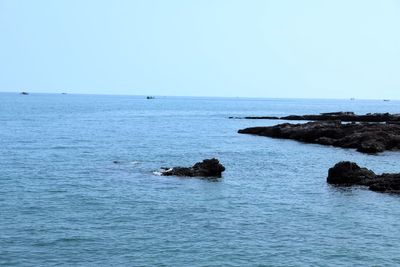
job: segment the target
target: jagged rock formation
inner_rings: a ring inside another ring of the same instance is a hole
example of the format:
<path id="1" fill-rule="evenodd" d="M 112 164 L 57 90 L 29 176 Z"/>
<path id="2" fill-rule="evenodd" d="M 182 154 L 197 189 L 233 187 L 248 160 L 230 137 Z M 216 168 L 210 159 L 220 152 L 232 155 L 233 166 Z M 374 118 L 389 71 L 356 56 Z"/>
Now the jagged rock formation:
<path id="1" fill-rule="evenodd" d="M 267 116 L 258 116 L 236 117 L 228 117 L 234 120 L 234 118 L 239 119 L 261 119 L 278 120 L 276 119 L 285 120 L 295 120 L 318 121 L 325 121 L 336 120 L 344 122 L 387 122 L 400 123 L 400 114 L 380 113 L 370 113 L 363 115 L 358 115 L 353 112 L 333 112 L 329 113 L 322 113 L 318 115 L 293 115 L 281 117 Z"/>
<path id="2" fill-rule="evenodd" d="M 197 163 L 191 167 L 181 167 L 165 168 L 161 169 L 161 175 L 168 176 L 177 176 L 198 177 L 213 177 L 220 178 L 224 170 L 225 172 L 225 167 L 221 164 L 220 164 L 218 160 L 214 158 L 210 159 L 206 159 L 201 162 Z"/>
<path id="3" fill-rule="evenodd" d="M 359 167 L 356 163 L 345 161 L 337 163 L 334 167 L 329 169 L 327 180 L 328 183 L 333 185 L 340 186 L 351 186 L 355 185 L 368 186 L 369 189 L 373 191 L 389 193 L 393 193 L 400 194 L 400 173 L 376 175 L 373 171 L 363 168 Z"/>
<path id="4" fill-rule="evenodd" d="M 311 122 L 300 124 L 291 124 L 287 123 L 266 127 L 253 127 L 240 130 L 237 133 L 246 134 L 250 134 L 271 137 L 275 138 L 292 139 L 303 142 L 320 144 L 325 145 L 330 145 L 345 148 L 354 148 L 363 153 L 378 153 L 387 150 L 396 150 L 400 149 L 400 125 L 387 123 L 342 123 L 339 121 L 325 121 L 323 122 Z"/>

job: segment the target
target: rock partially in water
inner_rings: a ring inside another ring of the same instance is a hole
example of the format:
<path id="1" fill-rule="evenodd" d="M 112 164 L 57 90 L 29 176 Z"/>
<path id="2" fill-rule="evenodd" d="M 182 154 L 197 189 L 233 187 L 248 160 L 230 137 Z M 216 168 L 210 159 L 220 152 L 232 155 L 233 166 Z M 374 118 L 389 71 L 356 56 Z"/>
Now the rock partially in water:
<path id="1" fill-rule="evenodd" d="M 398 174 L 383 174 L 376 177 L 377 178 L 375 182 L 371 184 L 370 183 L 369 189 L 373 191 L 380 192 L 384 192 L 400 194 L 400 173 L 396 173 Z"/>
<path id="2" fill-rule="evenodd" d="M 344 122 L 400 122 L 400 114 L 380 113 L 370 113 L 363 115 L 358 115 L 353 112 L 331 112 L 329 113 L 322 113 L 318 115 L 307 115 L 295 116 L 295 115 L 283 117 L 280 119 L 287 120 L 300 120 L 319 121 L 338 120 Z"/>
<path id="3" fill-rule="evenodd" d="M 352 162 L 345 161 L 337 163 L 334 167 L 329 169 L 328 173 L 327 182 L 330 184 L 338 186 L 351 186 L 355 185 L 364 186 L 368 186 L 369 190 L 376 191 L 376 192 L 393 193 L 400 194 L 400 173 L 376 175 L 374 172 L 366 168 L 360 168 L 357 164 Z"/>
<path id="4" fill-rule="evenodd" d="M 370 170 L 366 168 L 360 168 L 357 164 L 352 162 L 345 161 L 337 163 L 334 167 L 329 169 L 328 174 L 327 182 L 330 184 L 349 186 L 354 185 L 364 185 L 375 178 L 376 174 Z"/>
<path id="5" fill-rule="evenodd" d="M 211 159 L 206 159 L 201 162 L 197 163 L 191 167 L 181 167 L 165 168 L 161 170 L 161 175 L 168 176 L 174 176 L 197 177 L 212 177 L 219 178 L 222 176 L 222 172 L 225 171 L 225 168 L 217 159 L 213 158 Z"/>
<path id="6" fill-rule="evenodd" d="M 237 131 L 242 134 L 250 134 L 277 138 L 290 139 L 308 143 L 313 143 L 345 148 L 355 148 L 358 152 L 374 154 L 388 150 L 396 150 L 400 149 L 400 125 L 389 123 L 342 123 L 339 121 L 323 121 L 319 122 L 311 122 L 300 124 L 293 124 L 287 123 L 266 127 L 252 127 Z"/>
<path id="7" fill-rule="evenodd" d="M 291 115 L 282 117 L 264 116 L 258 116 L 236 117 L 230 117 L 228 118 L 235 119 L 241 118 L 246 119 L 263 119 L 274 120 L 278 119 L 283 120 L 295 120 L 318 121 L 328 121 L 335 120 L 345 122 L 389 122 L 400 123 L 400 114 L 380 113 L 370 113 L 363 115 L 358 115 L 353 112 L 332 112 L 328 113 L 323 113 L 316 115 Z"/>

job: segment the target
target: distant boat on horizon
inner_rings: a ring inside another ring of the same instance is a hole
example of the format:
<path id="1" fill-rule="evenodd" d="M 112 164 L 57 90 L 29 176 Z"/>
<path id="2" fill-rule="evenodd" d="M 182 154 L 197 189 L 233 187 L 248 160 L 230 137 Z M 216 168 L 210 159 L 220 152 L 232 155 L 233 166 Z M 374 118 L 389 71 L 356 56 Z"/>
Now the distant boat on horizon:
<path id="1" fill-rule="evenodd" d="M 388 102 L 391 100 L 389 99 L 385 99 L 382 101 Z"/>
<path id="2" fill-rule="evenodd" d="M 356 99 L 354 98 L 350 98 L 351 101 L 354 101 Z"/>
<path id="3" fill-rule="evenodd" d="M 147 96 L 146 99 L 155 99 L 155 97 L 153 96 Z"/>
<path id="4" fill-rule="evenodd" d="M 19 94 L 23 95 L 29 95 L 29 93 L 24 91 Z"/>

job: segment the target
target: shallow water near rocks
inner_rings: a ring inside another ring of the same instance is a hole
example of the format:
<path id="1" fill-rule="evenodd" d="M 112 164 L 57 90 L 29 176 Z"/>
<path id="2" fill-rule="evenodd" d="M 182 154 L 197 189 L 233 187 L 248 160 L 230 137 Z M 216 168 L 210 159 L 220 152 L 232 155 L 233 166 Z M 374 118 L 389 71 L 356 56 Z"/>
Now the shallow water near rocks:
<path id="1" fill-rule="evenodd" d="M 362 188 L 335 188 L 326 183 L 327 170 L 340 160 L 353 161 L 376 172 L 400 172 L 399 162 L 400 152 L 386 152 L 377 156 L 362 154 L 352 150 L 300 143 L 295 141 L 237 134 L 238 129 L 254 126 L 274 125 L 282 121 L 228 119 L 229 116 L 279 116 L 338 111 L 353 111 L 357 113 L 380 112 L 399 113 L 400 102 L 333 100 L 317 100 L 161 97 L 149 100 L 144 97 L 122 96 L 31 94 L 26 96 L 2 93 L 0 99 L 0 265 L 11 266 L 69 265 L 80 266 L 108 265 L 125 266 L 277 266 L 303 265 L 332 266 L 365 265 L 391 266 L 400 264 L 400 196 L 376 193 Z M 203 159 L 217 157 L 227 168 L 219 182 L 196 179 L 157 176 L 152 173 L 165 166 L 190 166 Z"/>

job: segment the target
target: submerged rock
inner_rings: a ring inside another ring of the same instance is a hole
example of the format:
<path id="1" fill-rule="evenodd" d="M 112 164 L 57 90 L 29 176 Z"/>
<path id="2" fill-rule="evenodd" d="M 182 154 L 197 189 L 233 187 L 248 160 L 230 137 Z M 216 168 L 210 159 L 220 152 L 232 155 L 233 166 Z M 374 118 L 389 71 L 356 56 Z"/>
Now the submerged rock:
<path id="1" fill-rule="evenodd" d="M 338 186 L 351 186 L 355 185 L 364 186 L 368 186 L 369 190 L 380 192 L 391 193 L 400 193 L 400 173 L 376 175 L 374 172 L 366 168 L 360 168 L 357 164 L 352 162 L 345 161 L 338 163 L 333 167 L 329 169 L 328 173 L 327 182 L 330 184 Z"/>
<path id="2" fill-rule="evenodd" d="M 224 170 L 225 172 L 225 167 L 221 164 L 220 164 L 218 160 L 214 158 L 210 159 L 206 159 L 201 162 L 197 163 L 191 167 L 183 167 L 163 168 L 161 171 L 161 175 L 168 176 L 176 176 L 197 177 L 215 177 L 220 178 Z"/>
<path id="3" fill-rule="evenodd" d="M 300 124 L 293 124 L 287 123 L 266 127 L 253 127 L 240 130 L 237 133 L 246 134 L 250 134 L 277 138 L 290 139 L 308 143 L 313 143 L 345 148 L 355 148 L 359 152 L 372 154 L 382 152 L 386 150 L 396 150 L 400 149 L 400 125 L 388 123 L 342 123 L 339 121 L 324 121 L 322 122 L 311 122 Z"/>

